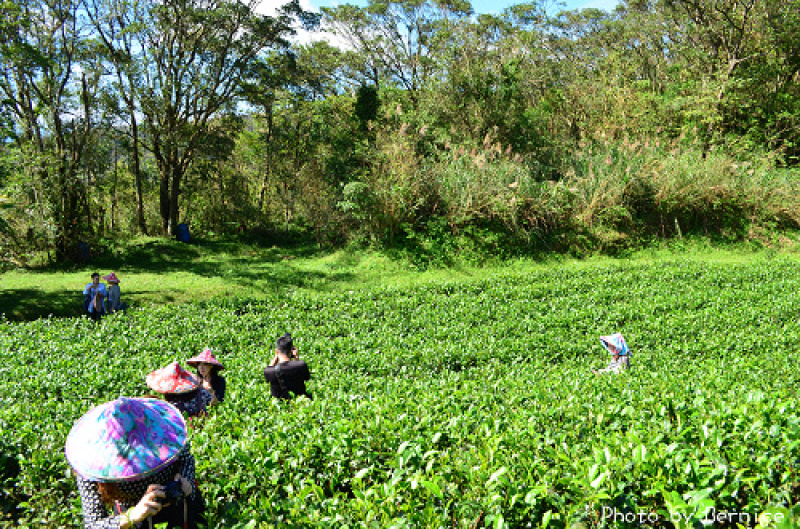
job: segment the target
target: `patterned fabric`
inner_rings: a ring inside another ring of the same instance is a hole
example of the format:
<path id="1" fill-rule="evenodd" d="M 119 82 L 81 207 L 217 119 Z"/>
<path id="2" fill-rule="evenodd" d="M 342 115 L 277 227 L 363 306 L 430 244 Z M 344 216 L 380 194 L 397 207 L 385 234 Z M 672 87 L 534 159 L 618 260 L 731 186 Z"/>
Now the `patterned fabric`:
<path id="1" fill-rule="evenodd" d="M 66 440 L 65 454 L 68 461 L 77 474 L 87 479 L 99 482 L 111 482 L 136 480 L 162 469 L 174 461 L 187 441 L 186 425 L 179 411 L 168 403 L 157 399 L 135 398 L 120 398 L 96 407 L 85 414 L 73 427 Z"/>
<path id="2" fill-rule="evenodd" d="M 147 385 L 156 392 L 164 394 L 178 394 L 191 392 L 198 388 L 200 384 L 197 378 L 189 372 L 180 366 L 178 362 L 174 362 L 163 368 L 155 371 L 147 375 L 146 380 Z"/>
<path id="3" fill-rule="evenodd" d="M 117 285 L 120 281 L 117 277 L 114 272 L 113 272 L 106 276 L 103 276 L 103 280 L 104 279 L 110 283 L 117 283 Z"/>
<path id="4" fill-rule="evenodd" d="M 120 500 L 119 505 L 120 512 L 124 512 L 135 506 L 147 490 L 149 484 L 158 484 L 165 485 L 174 480 L 175 474 L 179 474 L 190 482 L 192 486 L 192 493 L 188 499 L 193 499 L 199 492 L 196 487 L 195 472 L 195 461 L 191 453 L 190 445 L 188 441 L 173 464 L 150 476 L 136 481 L 115 483 L 123 496 L 130 499 Z M 102 501 L 97 482 L 85 478 L 76 475 L 78 489 L 81 499 L 85 529 L 119 529 L 123 520 L 122 515 L 110 513 L 108 507 Z M 143 524 L 144 528 L 150 525 Z"/>
<path id="5" fill-rule="evenodd" d="M 91 297 L 87 310 L 88 310 L 89 314 L 94 315 L 96 314 L 103 315 L 105 314 L 105 299 L 102 294 L 97 290 L 95 295 Z"/>
<path id="6" fill-rule="evenodd" d="M 609 347 L 609 344 L 613 345 L 617 351 L 620 356 L 630 356 L 631 353 L 628 347 L 622 334 L 621 333 L 617 333 L 612 335 L 606 336 L 601 336 L 600 340 L 602 344 L 609 352 L 613 354 L 613 353 Z"/>
<path id="7" fill-rule="evenodd" d="M 211 351 L 210 348 L 206 348 L 202 353 L 186 361 L 187 364 L 196 367 L 200 363 L 205 363 L 216 366 L 220 369 L 224 369 L 224 365 L 217 360 Z"/>
<path id="8" fill-rule="evenodd" d="M 194 396 L 193 398 L 183 399 L 172 398 L 168 395 L 166 396 L 169 400 L 169 402 L 190 418 L 205 413 L 213 398 L 212 394 L 201 387 Z"/>

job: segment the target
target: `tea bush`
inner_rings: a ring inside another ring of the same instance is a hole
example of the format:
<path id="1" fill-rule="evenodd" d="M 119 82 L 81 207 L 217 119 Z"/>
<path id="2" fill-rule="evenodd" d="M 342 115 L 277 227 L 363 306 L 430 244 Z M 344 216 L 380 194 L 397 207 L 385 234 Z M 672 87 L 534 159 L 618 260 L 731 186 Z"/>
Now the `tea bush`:
<path id="1" fill-rule="evenodd" d="M 76 420 L 92 406 L 118 397 L 146 394 L 145 374 L 174 360 L 187 359 L 209 345 L 227 367 L 228 397 L 190 436 L 212 527 L 696 527 L 712 519 L 715 527 L 734 527 L 747 516 L 761 516 L 762 527 L 796 527 L 800 518 L 800 405 L 797 398 L 800 331 L 795 303 L 800 267 L 790 257 L 737 264 L 709 264 L 686 259 L 551 268 L 533 272 L 500 272 L 484 278 L 427 282 L 411 287 L 372 287 L 346 292 L 269 294 L 261 300 L 248 299 L 135 309 L 94 324 L 86 319 L 49 319 L 0 325 L 0 461 L 16 475 L 3 474 L 6 524 L 77 527 L 81 524 L 80 499 L 63 451 L 65 437 Z M 274 339 L 289 330 L 312 370 L 313 399 L 281 404 L 272 400 L 261 371 L 271 357 Z M 608 362 L 597 336 L 622 331 L 634 351 L 631 371 L 619 376 L 595 376 L 589 371 Z M 781 513 L 784 525 L 769 525 L 764 516 Z"/>

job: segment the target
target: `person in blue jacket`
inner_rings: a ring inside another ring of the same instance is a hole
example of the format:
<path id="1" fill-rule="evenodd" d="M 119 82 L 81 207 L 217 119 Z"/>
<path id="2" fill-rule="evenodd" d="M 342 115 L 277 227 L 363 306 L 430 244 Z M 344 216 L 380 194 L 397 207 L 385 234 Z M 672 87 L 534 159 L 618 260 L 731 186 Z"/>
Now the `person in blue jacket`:
<path id="1" fill-rule="evenodd" d="M 98 322 L 105 313 L 105 301 L 107 294 L 106 285 L 100 282 L 100 274 L 96 272 L 91 275 L 92 282 L 86 285 L 83 292 L 84 298 L 84 307 L 88 312 L 91 318 Z"/>

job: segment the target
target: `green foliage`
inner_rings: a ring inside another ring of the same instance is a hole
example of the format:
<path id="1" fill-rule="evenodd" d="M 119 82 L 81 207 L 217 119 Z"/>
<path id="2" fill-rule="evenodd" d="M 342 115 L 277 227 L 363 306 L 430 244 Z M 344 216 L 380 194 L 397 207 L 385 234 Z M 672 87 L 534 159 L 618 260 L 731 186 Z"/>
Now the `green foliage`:
<path id="1" fill-rule="evenodd" d="M 652 262 L 631 261 L 498 272 L 473 279 L 429 281 L 406 287 L 378 286 L 331 293 L 290 290 L 263 297 L 128 310 L 96 325 L 86 319 L 43 319 L 25 324 L 0 324 L 0 364 L 11 383 L 0 387 L 0 426 L 0 448 L 20 465 L 13 497 L 22 499 L 17 524 L 74 527 L 80 524 L 80 500 L 63 453 L 64 439 L 75 420 L 93 406 L 118 396 L 146 394 L 145 373 L 211 345 L 227 367 L 228 397 L 190 437 L 212 527 L 289 526 L 464 527 L 639 527 L 693 527 L 711 512 L 762 515 L 781 512 L 796 526 L 800 449 L 800 411 L 796 398 L 800 337 L 793 297 L 800 281 L 796 259 L 758 258 L 732 264 L 674 258 Z M 300 399 L 284 406 L 271 400 L 261 374 L 277 336 L 290 329 L 304 358 L 312 365 L 314 401 Z M 632 370 L 620 376 L 593 376 L 588 369 L 608 361 L 596 337 L 616 330 L 624 333 L 634 352 Z M 652 516 L 657 522 L 625 523 L 606 514 Z"/>
<path id="2" fill-rule="evenodd" d="M 739 3 L 706 0 L 628 1 L 611 11 L 589 9 L 552 13 L 545 4 L 524 3 L 497 14 L 475 15 L 468 1 L 382 0 L 323 9 L 322 18 L 343 48 L 324 42 L 292 46 L 293 20 L 312 28 L 321 18 L 292 1 L 274 17 L 264 17 L 238 2 L 66 2 L 57 9 L 40 1 L 2 3 L 0 53 L 11 74 L 0 78 L 3 105 L 0 111 L 0 192 L 18 206 L 20 213 L 2 217 L 0 231 L 17 233 L 18 261 L 29 251 L 55 247 L 58 261 L 75 257 L 78 242 L 174 230 L 180 222 L 190 223 L 197 234 L 307 230 L 320 245 L 342 245 L 356 241 L 396 248 L 412 238 L 440 239 L 443 223 L 456 239 L 464 232 L 506 234 L 516 241 L 547 241 L 548 247 L 575 252 L 624 249 L 646 238 L 696 231 L 740 239 L 765 226 L 796 226 L 798 215 L 792 178 L 774 177 L 773 167 L 796 167 L 800 150 L 800 99 L 799 70 L 800 0 L 768 0 Z M 632 144 L 665 146 L 645 153 L 630 152 Z M 352 201 L 356 189 L 368 201 Z"/>
<path id="3" fill-rule="evenodd" d="M 366 132 L 369 128 L 369 124 L 377 118 L 380 105 L 380 101 L 377 89 L 372 86 L 361 85 L 357 91 L 354 112 L 362 132 Z"/>

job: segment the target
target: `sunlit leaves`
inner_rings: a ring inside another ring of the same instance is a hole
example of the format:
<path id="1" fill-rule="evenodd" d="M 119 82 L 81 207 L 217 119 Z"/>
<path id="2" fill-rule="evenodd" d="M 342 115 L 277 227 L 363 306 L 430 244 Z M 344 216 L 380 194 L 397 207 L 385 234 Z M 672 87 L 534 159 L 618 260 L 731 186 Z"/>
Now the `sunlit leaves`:
<path id="1" fill-rule="evenodd" d="M 615 526 L 604 517 L 604 508 L 645 516 L 641 527 L 661 527 L 647 518 L 693 526 L 714 512 L 790 513 L 799 500 L 800 406 L 796 398 L 800 337 L 793 304 L 800 268 L 789 259 L 725 265 L 682 261 L 560 267 L 469 280 L 430 282 L 407 288 L 377 287 L 342 293 L 289 292 L 259 300 L 228 300 L 215 303 L 132 310 L 95 325 L 83 318 L 0 325 L 0 372 L 9 384 L 0 385 L 0 425 L 13 424 L 15 432 L 2 428 L 0 446 L 20 461 L 19 492 L 31 496 L 22 516 L 30 523 L 46 511 L 77 524 L 79 503 L 62 451 L 65 436 L 75 420 L 93 405 L 120 395 L 146 394 L 145 373 L 211 346 L 226 365 L 229 397 L 192 436 L 211 521 L 218 526 L 521 527 Z M 301 399 L 286 405 L 271 400 L 261 371 L 271 355 L 274 339 L 289 330 L 312 371 L 312 400 Z M 594 376 L 588 370 L 608 362 L 597 336 L 622 331 L 634 351 L 632 370 L 620 376 Z"/>

